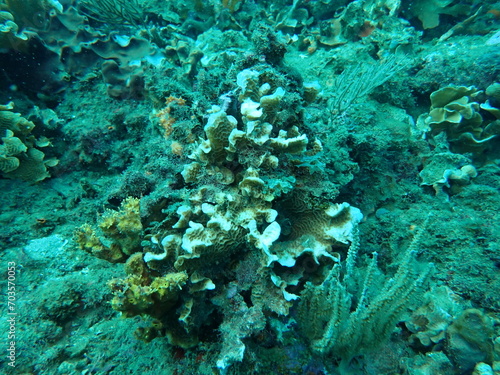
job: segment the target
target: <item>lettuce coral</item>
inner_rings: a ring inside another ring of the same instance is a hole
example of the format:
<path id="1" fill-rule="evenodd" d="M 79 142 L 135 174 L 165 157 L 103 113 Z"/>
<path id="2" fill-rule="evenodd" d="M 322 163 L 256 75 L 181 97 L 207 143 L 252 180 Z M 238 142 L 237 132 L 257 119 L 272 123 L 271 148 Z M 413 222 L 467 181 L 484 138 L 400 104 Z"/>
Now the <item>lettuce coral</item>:
<path id="1" fill-rule="evenodd" d="M 15 22 L 14 17 L 11 12 L 7 11 L 0 11 L 0 48 L 11 48 L 15 47 L 19 48 L 23 45 L 25 45 L 31 33 L 30 32 L 26 32 L 20 29 L 19 25 Z"/>
<path id="2" fill-rule="evenodd" d="M 478 153 L 487 148 L 489 142 L 500 133 L 500 127 L 497 122 L 483 119 L 479 109 L 485 105 L 481 105 L 478 99 L 482 92 L 473 86 L 468 87 L 451 85 L 440 89 L 434 92 L 430 95 L 431 103 L 431 108 L 428 114 L 420 116 L 417 121 L 417 126 L 431 137 L 435 136 L 444 131 L 452 147 L 452 151 L 465 152 L 473 152 Z"/>
<path id="3" fill-rule="evenodd" d="M 57 159 L 50 159 L 44 160 L 44 153 L 37 148 L 49 146 L 50 142 L 45 138 L 35 138 L 31 133 L 35 126 L 34 123 L 21 116 L 21 114 L 13 112 L 13 102 L 6 105 L 0 105 L 0 133 L 2 142 L 0 144 L 0 172 L 5 177 L 24 180 L 30 182 L 38 182 L 50 176 L 46 167 L 51 167 L 57 165 Z"/>

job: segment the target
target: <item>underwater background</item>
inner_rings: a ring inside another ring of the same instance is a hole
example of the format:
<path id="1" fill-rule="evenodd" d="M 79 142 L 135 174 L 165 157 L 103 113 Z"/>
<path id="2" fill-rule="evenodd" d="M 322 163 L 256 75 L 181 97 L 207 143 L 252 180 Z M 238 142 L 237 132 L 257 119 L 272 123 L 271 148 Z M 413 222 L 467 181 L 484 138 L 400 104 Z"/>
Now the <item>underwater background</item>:
<path id="1" fill-rule="evenodd" d="M 267 1 L 235 0 L 0 0 L 0 257 L 1 263 L 0 374 L 306 374 L 499 375 L 500 367 L 500 2 L 493 0 L 289 0 Z"/>

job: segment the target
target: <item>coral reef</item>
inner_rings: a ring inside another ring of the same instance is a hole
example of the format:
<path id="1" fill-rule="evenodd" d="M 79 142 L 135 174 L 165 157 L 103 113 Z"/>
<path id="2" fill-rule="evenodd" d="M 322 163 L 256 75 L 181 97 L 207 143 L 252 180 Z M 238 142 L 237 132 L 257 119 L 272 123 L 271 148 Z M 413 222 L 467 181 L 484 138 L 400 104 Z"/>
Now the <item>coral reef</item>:
<path id="1" fill-rule="evenodd" d="M 497 1 L 403 0 L 240 1 L 84 0 L 0 0 L 0 104 L 0 129 L 0 235 L 2 263 L 15 264 L 16 332 L 17 355 L 15 372 L 30 374 L 293 374 L 495 374 L 500 371 L 499 264 L 500 157 L 499 146 L 500 103 Z M 11 365 L 4 356 L 0 361 L 0 373 L 9 373 Z M 12 327 L 4 313 L 0 319 L 2 327 Z"/>
<path id="2" fill-rule="evenodd" d="M 127 257 L 126 270 L 129 275 L 126 279 L 115 280 L 110 283 L 114 296 L 112 306 L 128 317 L 147 313 L 162 322 L 163 332 L 173 344 L 189 347 L 198 342 L 198 334 L 210 321 L 207 315 L 200 316 L 201 306 L 209 305 L 214 289 L 217 295 L 211 302 L 221 310 L 225 319 L 221 326 L 223 346 L 217 365 L 223 370 L 233 363 L 242 360 L 245 347 L 242 339 L 263 329 L 267 323 L 263 311 L 270 309 L 263 303 L 250 307 L 246 305 L 241 295 L 237 294 L 229 300 L 221 296 L 228 281 L 224 273 L 219 272 L 247 252 L 261 252 L 256 260 L 260 276 L 252 290 L 259 290 L 258 284 L 265 282 L 271 288 L 275 287 L 276 306 L 283 305 L 283 312 L 287 312 L 290 301 L 298 297 L 286 290 L 288 285 L 295 285 L 300 278 L 300 272 L 293 281 L 273 269 L 274 262 L 290 269 L 303 254 L 310 254 L 318 265 L 326 259 L 335 260 L 338 256 L 331 248 L 342 248 L 354 241 L 353 233 L 362 216 L 359 210 L 347 204 L 318 203 L 313 197 L 309 203 L 303 201 L 304 193 L 294 191 L 293 178 L 287 183 L 271 177 L 289 155 L 304 154 L 313 155 L 321 144 L 315 142 L 312 149 L 308 150 L 308 137 L 300 134 L 297 126 L 276 131 L 272 124 L 287 92 L 279 86 L 273 90 L 268 82 L 259 85 L 260 72 L 252 70 L 244 70 L 238 76 L 240 111 L 244 127 L 239 131 L 236 118 L 226 113 L 223 107 L 214 106 L 210 111 L 204 130 L 206 138 L 196 145 L 190 157 L 196 161 L 186 165 L 181 173 L 185 183 L 200 185 L 189 195 L 189 201 L 176 207 L 177 221 L 153 235 L 143 253 L 132 254 L 145 239 L 140 233 L 139 200 L 130 198 L 123 202 L 119 211 L 106 211 L 98 224 L 104 236 L 101 240 L 87 224 L 77 231 L 76 240 L 82 249 L 111 262 L 121 261 Z M 288 232 L 282 234 L 282 226 L 286 223 Z M 204 183 L 211 178 L 216 184 Z M 279 211 L 272 208 L 273 203 L 279 207 Z M 164 273 L 168 269 L 176 271 Z"/>

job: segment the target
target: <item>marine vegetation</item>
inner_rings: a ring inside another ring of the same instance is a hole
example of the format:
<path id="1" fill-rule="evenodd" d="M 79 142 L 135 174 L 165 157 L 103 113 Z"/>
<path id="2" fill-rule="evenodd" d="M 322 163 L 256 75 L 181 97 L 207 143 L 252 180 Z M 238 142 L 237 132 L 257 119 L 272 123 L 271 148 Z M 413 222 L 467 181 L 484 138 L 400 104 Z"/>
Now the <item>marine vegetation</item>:
<path id="1" fill-rule="evenodd" d="M 500 209 L 500 100 L 499 3 L 493 0 L 356 0 L 201 1 L 119 0 L 0 0 L 0 227 L 1 256 L 10 285 L 2 300 L 1 324 L 10 340 L 0 361 L 1 374 L 163 374 L 472 375 L 500 373 L 500 254 L 498 213 Z"/>

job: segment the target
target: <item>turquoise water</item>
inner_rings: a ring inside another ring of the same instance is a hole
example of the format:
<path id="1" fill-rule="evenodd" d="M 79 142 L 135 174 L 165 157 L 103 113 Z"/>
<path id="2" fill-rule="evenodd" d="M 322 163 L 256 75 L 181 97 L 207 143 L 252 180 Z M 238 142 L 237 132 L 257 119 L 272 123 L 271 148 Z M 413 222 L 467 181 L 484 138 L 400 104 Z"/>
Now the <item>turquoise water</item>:
<path id="1" fill-rule="evenodd" d="M 500 370 L 499 138 L 500 128 L 500 8 L 497 2 L 372 0 L 354 1 L 158 1 L 88 0 L 84 1 L 0 0 L 0 233 L 2 273 L 0 373 L 11 374 L 497 374 Z"/>

